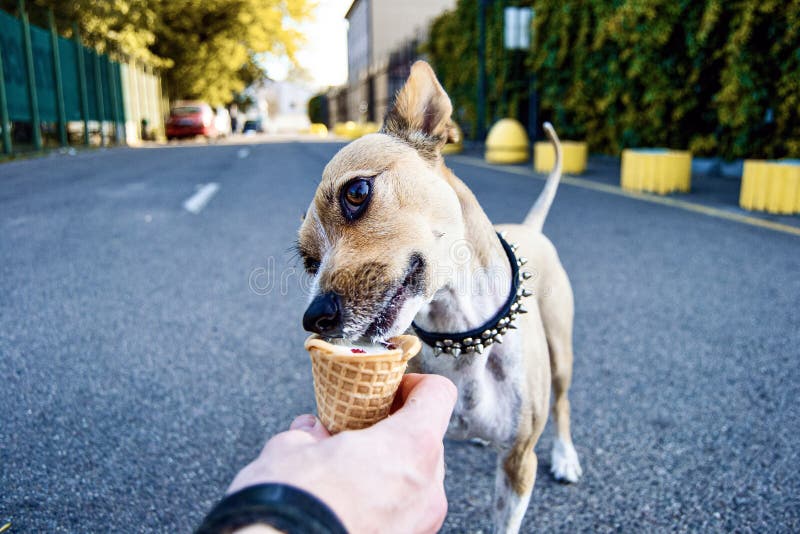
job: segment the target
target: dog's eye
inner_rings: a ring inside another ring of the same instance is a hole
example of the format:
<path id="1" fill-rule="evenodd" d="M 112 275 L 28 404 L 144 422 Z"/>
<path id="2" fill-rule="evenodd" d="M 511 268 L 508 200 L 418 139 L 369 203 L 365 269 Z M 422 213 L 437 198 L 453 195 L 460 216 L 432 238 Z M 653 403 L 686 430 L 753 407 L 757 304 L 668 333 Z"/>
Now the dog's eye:
<path id="1" fill-rule="evenodd" d="M 320 261 L 309 257 L 304 257 L 303 260 L 305 270 L 310 274 L 313 275 L 317 273 L 320 266 Z"/>
<path id="2" fill-rule="evenodd" d="M 348 219 L 353 220 L 362 214 L 368 203 L 371 193 L 371 181 L 360 178 L 351 181 L 343 187 L 341 197 L 341 202 L 344 214 Z"/>

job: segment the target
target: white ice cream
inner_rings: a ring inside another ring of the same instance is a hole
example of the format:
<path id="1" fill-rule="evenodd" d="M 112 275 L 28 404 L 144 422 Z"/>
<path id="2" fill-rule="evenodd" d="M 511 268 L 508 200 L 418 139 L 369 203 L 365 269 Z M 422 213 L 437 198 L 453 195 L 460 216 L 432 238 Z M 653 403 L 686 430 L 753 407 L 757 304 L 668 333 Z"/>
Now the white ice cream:
<path id="1" fill-rule="evenodd" d="M 338 338 L 329 340 L 329 343 L 341 349 L 341 354 L 363 355 L 365 356 L 384 353 L 391 349 L 385 345 L 381 344 L 375 344 L 363 342 L 355 342 L 351 340 Z"/>

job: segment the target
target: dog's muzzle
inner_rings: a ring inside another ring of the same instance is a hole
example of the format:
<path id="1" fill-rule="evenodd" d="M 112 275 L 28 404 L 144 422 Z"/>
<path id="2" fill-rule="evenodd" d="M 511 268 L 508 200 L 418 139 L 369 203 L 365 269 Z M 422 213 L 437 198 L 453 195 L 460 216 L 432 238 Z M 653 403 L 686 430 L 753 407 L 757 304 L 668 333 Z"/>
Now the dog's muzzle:
<path id="1" fill-rule="evenodd" d="M 333 292 L 328 292 L 319 295 L 314 298 L 308 307 L 303 317 L 303 326 L 305 330 L 327 337 L 338 337 L 342 335 L 342 321 L 341 304 L 339 296 Z"/>

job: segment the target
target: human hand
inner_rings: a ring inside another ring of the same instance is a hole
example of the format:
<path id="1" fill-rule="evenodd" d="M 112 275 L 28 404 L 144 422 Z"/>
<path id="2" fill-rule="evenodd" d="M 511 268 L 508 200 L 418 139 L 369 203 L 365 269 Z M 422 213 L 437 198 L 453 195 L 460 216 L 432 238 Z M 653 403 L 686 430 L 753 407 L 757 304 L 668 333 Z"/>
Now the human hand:
<path id="1" fill-rule="evenodd" d="M 443 522 L 447 511 L 447 503 L 443 485 L 444 473 L 443 437 L 457 397 L 457 390 L 450 380 L 437 375 L 410 374 L 403 377 L 395 403 L 398 408 L 390 417 L 365 430 L 347 431 L 331 437 L 318 419 L 311 415 L 302 415 L 295 419 L 288 431 L 276 435 L 267 442 L 259 457 L 239 472 L 227 492 L 231 493 L 252 485 L 269 482 L 289 484 L 309 492 L 327 504 L 337 515 L 349 532 L 436 532 Z"/>

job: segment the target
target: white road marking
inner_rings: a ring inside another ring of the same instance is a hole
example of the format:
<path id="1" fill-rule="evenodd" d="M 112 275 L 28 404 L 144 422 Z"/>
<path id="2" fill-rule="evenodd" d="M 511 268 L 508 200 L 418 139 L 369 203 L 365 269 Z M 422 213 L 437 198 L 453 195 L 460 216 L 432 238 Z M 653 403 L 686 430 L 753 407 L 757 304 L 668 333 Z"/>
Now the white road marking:
<path id="1" fill-rule="evenodd" d="M 203 209 L 213 196 L 219 189 L 219 184 L 213 182 L 203 185 L 196 192 L 196 193 L 189 198 L 183 203 L 183 207 L 188 211 L 192 213 L 197 214 Z"/>

